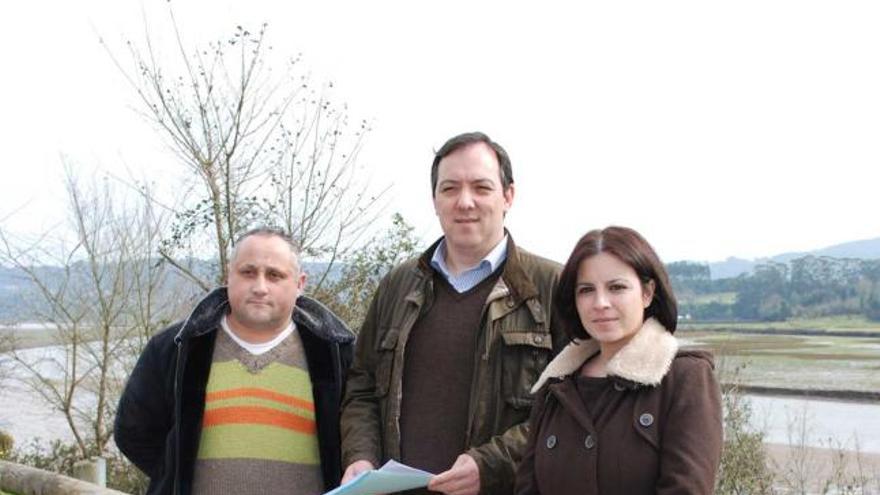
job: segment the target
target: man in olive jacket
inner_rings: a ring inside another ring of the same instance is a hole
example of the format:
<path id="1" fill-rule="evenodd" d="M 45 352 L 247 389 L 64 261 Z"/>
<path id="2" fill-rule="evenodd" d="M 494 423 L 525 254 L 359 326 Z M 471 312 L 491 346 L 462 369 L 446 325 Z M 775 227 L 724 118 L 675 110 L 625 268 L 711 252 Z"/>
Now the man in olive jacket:
<path id="1" fill-rule="evenodd" d="M 504 218 L 514 199 L 514 186 L 509 158 L 503 148 L 481 133 L 467 133 L 449 139 L 435 155 L 431 173 L 434 207 L 445 235 L 420 256 L 393 269 L 380 283 L 360 333 L 346 388 L 341 422 L 344 482 L 391 459 L 437 474 L 427 487 L 432 491 L 458 495 L 511 493 L 516 465 L 525 446 L 527 421 L 533 399 L 528 391 L 554 352 L 566 343 L 565 335 L 551 326 L 549 309 L 561 266 L 517 247 L 504 226 Z"/>

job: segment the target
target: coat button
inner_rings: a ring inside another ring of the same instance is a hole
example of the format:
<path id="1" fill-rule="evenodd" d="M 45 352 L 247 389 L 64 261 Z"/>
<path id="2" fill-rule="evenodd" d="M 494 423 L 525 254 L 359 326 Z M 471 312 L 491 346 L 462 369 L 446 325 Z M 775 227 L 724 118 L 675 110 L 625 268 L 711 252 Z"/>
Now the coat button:
<path id="1" fill-rule="evenodd" d="M 639 416 L 639 422 L 642 426 L 647 427 L 651 426 L 654 422 L 654 418 L 652 414 L 648 413 L 644 413 Z"/>
<path id="2" fill-rule="evenodd" d="M 626 390 L 626 387 L 622 384 L 618 382 L 614 382 L 614 384 L 613 386 L 615 391 L 622 392 Z"/>
<path id="3" fill-rule="evenodd" d="M 508 298 L 506 302 L 506 306 L 509 308 L 513 308 L 514 307 L 516 303 L 513 298 Z"/>
<path id="4" fill-rule="evenodd" d="M 533 336 L 533 341 L 535 344 L 539 344 L 543 342 L 544 338 L 543 335 L 538 334 Z"/>
<path id="5" fill-rule="evenodd" d="M 556 446 L 557 442 L 557 438 L 555 435 L 552 435 L 548 436 L 546 441 L 546 445 L 548 449 L 552 449 Z"/>
<path id="6" fill-rule="evenodd" d="M 588 434 L 585 439 L 584 444 L 585 448 L 588 450 L 592 449 L 595 445 L 596 443 L 594 439 L 591 435 Z"/>

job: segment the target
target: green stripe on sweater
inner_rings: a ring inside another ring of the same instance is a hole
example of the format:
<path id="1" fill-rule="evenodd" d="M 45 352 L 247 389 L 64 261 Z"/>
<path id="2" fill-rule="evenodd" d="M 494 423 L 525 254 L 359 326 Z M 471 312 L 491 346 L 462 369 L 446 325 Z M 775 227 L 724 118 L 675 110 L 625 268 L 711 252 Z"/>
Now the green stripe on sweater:
<path id="1" fill-rule="evenodd" d="M 312 401 L 311 381 L 307 370 L 302 369 L 274 362 L 270 364 L 258 373 L 254 374 L 249 372 L 238 360 L 212 363 L 210 379 L 207 388 L 208 393 L 221 390 L 257 386 L 289 395 L 293 395 Z"/>
<path id="2" fill-rule="evenodd" d="M 292 463 L 318 465 L 320 460 L 317 443 L 313 436 L 279 428 L 250 425 L 225 425 L 209 428 L 202 432 L 198 458 L 203 459 L 222 459 L 237 458 L 274 460 Z"/>

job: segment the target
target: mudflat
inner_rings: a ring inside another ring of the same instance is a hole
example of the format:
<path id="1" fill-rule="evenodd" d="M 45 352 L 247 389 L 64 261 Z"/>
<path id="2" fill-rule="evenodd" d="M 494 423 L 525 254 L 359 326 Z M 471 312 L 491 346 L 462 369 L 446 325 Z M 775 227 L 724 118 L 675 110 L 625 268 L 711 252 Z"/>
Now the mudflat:
<path id="1" fill-rule="evenodd" d="M 847 451 L 835 449 L 785 445 L 784 444 L 764 444 L 777 477 L 777 483 L 783 485 L 805 480 L 810 493 L 821 488 L 827 481 L 833 486 L 840 485 L 860 486 L 867 490 L 863 493 L 880 493 L 880 453 Z"/>

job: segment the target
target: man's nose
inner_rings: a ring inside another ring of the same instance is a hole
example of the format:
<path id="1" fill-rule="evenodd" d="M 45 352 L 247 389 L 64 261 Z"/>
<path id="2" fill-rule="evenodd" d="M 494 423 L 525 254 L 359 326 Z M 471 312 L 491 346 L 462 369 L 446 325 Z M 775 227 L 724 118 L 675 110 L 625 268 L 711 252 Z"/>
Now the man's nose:
<path id="1" fill-rule="evenodd" d="M 264 276 L 260 275 L 254 279 L 254 282 L 251 287 L 252 292 L 257 293 L 265 293 L 267 290 L 266 280 Z"/>
<path id="2" fill-rule="evenodd" d="M 472 192 L 467 188 L 463 188 L 459 194 L 456 204 L 458 208 L 463 209 L 469 209 L 474 207 L 474 196 Z"/>

